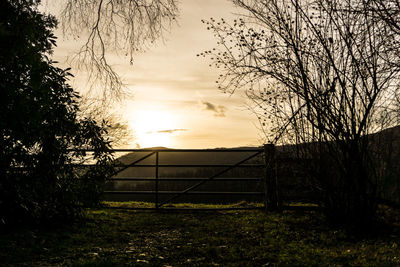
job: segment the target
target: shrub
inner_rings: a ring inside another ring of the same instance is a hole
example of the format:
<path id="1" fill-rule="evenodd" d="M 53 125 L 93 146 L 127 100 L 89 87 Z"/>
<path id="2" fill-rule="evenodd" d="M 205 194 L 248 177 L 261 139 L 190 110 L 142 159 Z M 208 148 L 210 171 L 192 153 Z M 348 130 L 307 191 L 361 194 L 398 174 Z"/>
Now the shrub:
<path id="1" fill-rule="evenodd" d="M 56 39 L 51 30 L 57 25 L 54 17 L 43 14 L 38 11 L 39 1 L 31 0 L 22 1 L 16 0 L 0 1 L 0 178 L 0 224 L 28 222 L 42 223 L 57 220 L 73 219 L 79 214 L 82 206 L 98 204 L 105 177 L 110 170 L 111 155 L 104 125 L 87 118 L 77 117 L 79 95 L 68 84 L 69 70 L 56 67 L 50 57 Z M 71 151 L 71 149 L 93 148 L 94 152 L 90 159 L 93 167 L 79 171 L 72 165 L 89 160 L 84 151 Z"/>

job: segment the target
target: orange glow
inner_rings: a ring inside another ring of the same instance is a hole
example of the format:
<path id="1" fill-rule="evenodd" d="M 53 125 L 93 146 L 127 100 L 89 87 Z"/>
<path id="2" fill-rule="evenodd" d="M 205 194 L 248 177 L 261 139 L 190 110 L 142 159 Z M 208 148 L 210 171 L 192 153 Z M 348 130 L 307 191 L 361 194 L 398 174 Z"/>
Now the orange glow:
<path id="1" fill-rule="evenodd" d="M 141 110 L 136 112 L 134 119 L 129 122 L 132 129 L 134 129 L 136 136 L 136 141 L 142 148 L 155 147 L 157 146 L 170 147 L 173 145 L 173 133 L 167 131 L 178 128 L 177 121 L 175 117 L 170 113 L 166 111 L 152 110 Z"/>

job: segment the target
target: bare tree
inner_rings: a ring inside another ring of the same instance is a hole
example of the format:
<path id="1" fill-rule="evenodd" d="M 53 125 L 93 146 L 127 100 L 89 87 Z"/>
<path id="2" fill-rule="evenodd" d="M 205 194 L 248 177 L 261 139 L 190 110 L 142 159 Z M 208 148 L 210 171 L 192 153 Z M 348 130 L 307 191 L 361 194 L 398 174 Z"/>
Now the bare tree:
<path id="1" fill-rule="evenodd" d="M 177 0 L 128 0 L 124 1 L 116 0 L 59 0 L 56 4 L 62 8 L 58 17 L 64 37 L 83 41 L 82 46 L 68 59 L 68 63 L 72 66 L 75 72 L 83 71 L 87 74 L 88 90 L 84 93 L 80 106 L 82 117 L 88 117 L 99 122 L 104 122 L 107 127 L 108 136 L 114 146 L 122 146 L 128 144 L 133 137 L 126 122 L 110 108 L 111 104 L 129 95 L 125 88 L 121 78 L 112 65 L 111 56 L 124 56 L 132 66 L 135 54 L 143 52 L 157 40 L 163 37 L 164 33 L 174 24 L 179 13 Z"/>
<path id="2" fill-rule="evenodd" d="M 371 157 L 371 142 L 367 135 L 393 125 L 395 121 L 390 111 L 395 105 L 394 98 L 399 92 L 399 58 L 395 49 L 390 49 L 398 40 L 399 36 L 389 29 L 383 21 L 375 19 L 368 3 L 364 1 L 340 0 L 333 1 L 323 0 L 310 1 L 304 0 L 232 0 L 246 12 L 231 24 L 223 20 L 205 22 L 218 39 L 219 46 L 213 50 L 204 52 L 203 56 L 209 56 L 222 71 L 218 83 L 221 90 L 232 92 L 243 89 L 253 104 L 254 109 L 273 143 L 308 144 L 302 155 L 310 159 L 310 168 L 315 187 L 320 194 L 322 204 L 330 218 L 338 222 L 363 223 L 370 221 L 375 215 L 378 177 L 377 166 Z"/>
<path id="3" fill-rule="evenodd" d="M 88 79 L 91 85 L 97 84 L 102 90 L 104 99 L 117 99 L 123 95 L 123 83 L 120 77 L 115 71 L 108 60 L 107 55 L 114 53 L 128 57 L 131 64 L 133 64 L 135 53 L 143 51 L 156 40 L 161 37 L 165 31 L 169 29 L 178 15 L 177 0 L 65 0 L 60 3 L 63 7 L 59 17 L 64 35 L 73 39 L 85 38 L 85 42 L 78 52 L 72 57 L 69 63 L 77 69 L 86 71 L 89 75 Z"/>
<path id="4" fill-rule="evenodd" d="M 396 32 L 400 32 L 400 1 L 398 0 L 371 0 L 367 2 L 370 8 L 370 9 L 373 13 L 372 15 L 376 18 L 383 21 L 391 30 Z"/>
<path id="5" fill-rule="evenodd" d="M 117 111 L 113 110 L 112 106 L 99 105 L 97 99 L 91 99 L 86 96 L 80 98 L 79 105 L 80 110 L 78 116 L 82 118 L 90 119 L 102 124 L 104 129 L 106 133 L 105 135 L 110 143 L 111 147 L 115 148 L 119 148 L 124 147 L 132 143 L 135 138 L 134 132 L 129 126 L 129 124 Z"/>
<path id="6" fill-rule="evenodd" d="M 381 20 L 385 24 L 387 28 L 391 30 L 395 35 L 400 36 L 400 0 L 369 0 L 368 3 L 372 16 L 376 19 Z M 398 124 L 400 124 L 400 95 L 399 92 L 396 96 L 397 102 L 397 106 L 394 110 L 398 117 Z M 400 58 L 399 41 L 388 46 L 396 52 L 397 52 L 397 58 Z M 389 64 L 393 64 L 393 62 L 388 62 Z"/>

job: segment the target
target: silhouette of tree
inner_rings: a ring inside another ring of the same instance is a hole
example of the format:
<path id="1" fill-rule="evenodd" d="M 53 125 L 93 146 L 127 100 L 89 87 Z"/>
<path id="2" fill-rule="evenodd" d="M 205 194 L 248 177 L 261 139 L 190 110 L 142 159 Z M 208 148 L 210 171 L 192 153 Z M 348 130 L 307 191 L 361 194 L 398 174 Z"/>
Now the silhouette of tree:
<path id="1" fill-rule="evenodd" d="M 376 18 L 383 21 L 390 29 L 390 30 L 394 31 L 398 33 L 400 32 L 400 1 L 396 0 L 388 0 L 384 1 L 380 0 L 374 0 L 370 1 L 366 1 L 372 13 L 371 15 Z"/>
<path id="2" fill-rule="evenodd" d="M 367 1 L 360 2 L 348 0 L 333 1 L 279 0 L 233 0 L 235 4 L 246 12 L 231 25 L 224 20 L 204 22 L 217 38 L 219 46 L 215 50 L 206 51 L 201 55 L 211 57 L 217 67 L 223 70 L 217 82 L 221 90 L 232 93 L 244 89 L 271 143 L 309 143 L 304 148 L 302 156 L 309 159 L 308 168 L 314 188 L 318 192 L 328 218 L 335 222 L 363 225 L 371 221 L 375 214 L 379 175 L 376 162 L 372 158 L 372 145 L 368 134 L 396 124 L 394 115 L 390 112 L 395 106 L 394 96 L 399 94 L 399 78 L 400 67 L 397 49 L 391 49 L 393 44 L 398 44 L 399 35 L 390 31 L 383 20 L 376 19 Z"/>
<path id="3" fill-rule="evenodd" d="M 109 170 L 108 164 L 112 158 L 108 151 L 109 143 L 104 137 L 106 133 L 103 126 L 90 119 L 77 117 L 79 95 L 68 85 L 69 69 L 61 69 L 54 66 L 50 58 L 52 49 L 57 41 L 51 30 L 57 25 L 54 17 L 45 15 L 38 11 L 39 0 L 8 0 L 0 2 L 0 177 L 0 225 L 18 222 L 40 222 L 59 219 L 72 219 L 79 215 L 82 205 L 98 204 L 105 175 Z M 89 157 L 83 152 L 69 150 L 78 148 L 93 148 L 94 152 L 90 159 L 96 167 L 78 170 L 71 165 L 85 161 Z"/>
<path id="4" fill-rule="evenodd" d="M 372 18 L 383 22 L 386 27 L 388 34 L 400 35 L 400 0 L 390 0 L 386 1 L 378 0 L 373 0 L 371 1 L 366 1 L 367 5 L 370 10 L 370 14 Z M 387 44 L 388 49 L 392 49 L 394 54 L 396 52 L 396 58 L 400 58 L 399 42 L 393 42 L 395 43 Z M 395 95 L 397 102 L 397 107 L 394 111 L 398 116 L 398 120 L 400 125 L 400 92 Z M 393 62 L 392 57 L 387 64 L 398 64 L 398 62 Z"/>
<path id="5" fill-rule="evenodd" d="M 174 22 L 178 14 L 177 0 L 131 0 L 127 1 L 109 0 L 67 0 L 62 2 L 63 9 L 60 16 L 61 26 L 65 36 L 76 38 L 85 38 L 86 40 L 84 44 L 70 62 L 78 69 L 86 70 L 89 74 L 89 80 L 92 84 L 97 83 L 103 90 L 103 99 L 117 99 L 123 95 L 123 84 L 120 77 L 109 63 L 106 56 L 111 52 L 124 55 L 128 57 L 131 64 L 133 64 L 135 53 L 146 50 L 152 43 L 162 36 L 165 31 L 169 29 Z"/>
<path id="6" fill-rule="evenodd" d="M 129 145 L 135 138 L 134 133 L 130 127 L 128 121 L 125 119 L 117 112 L 113 110 L 113 106 L 109 105 L 105 105 L 105 103 L 101 101 L 96 101 L 88 98 L 84 96 L 80 97 L 79 106 L 80 110 L 79 112 L 79 116 L 89 118 L 97 122 L 103 122 L 104 128 L 107 133 L 107 137 L 112 147 L 123 147 Z"/>

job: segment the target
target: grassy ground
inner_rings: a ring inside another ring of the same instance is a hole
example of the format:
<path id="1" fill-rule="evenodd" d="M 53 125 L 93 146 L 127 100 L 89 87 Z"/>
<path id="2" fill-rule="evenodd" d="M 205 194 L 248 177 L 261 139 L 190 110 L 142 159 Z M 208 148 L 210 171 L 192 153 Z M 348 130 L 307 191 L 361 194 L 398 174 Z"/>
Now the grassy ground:
<path id="1" fill-rule="evenodd" d="M 382 231 L 378 234 L 355 237 L 339 229 L 333 229 L 327 226 L 318 212 L 314 211 L 301 212 L 287 211 L 280 214 L 265 214 L 260 211 L 241 211 L 158 213 L 154 212 L 104 209 L 87 210 L 85 221 L 54 229 L 18 229 L 0 235 L 0 265 L 45 266 L 148 266 L 298 266 L 400 266 L 400 238 L 398 228 Z M 396 221 L 396 216 L 391 217 Z"/>

